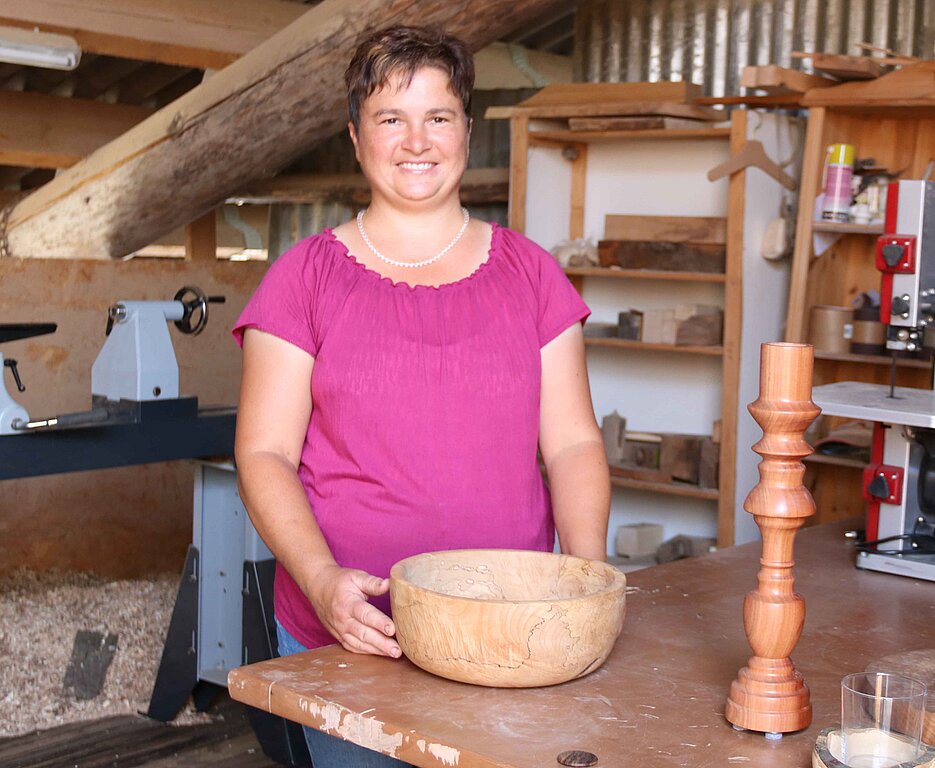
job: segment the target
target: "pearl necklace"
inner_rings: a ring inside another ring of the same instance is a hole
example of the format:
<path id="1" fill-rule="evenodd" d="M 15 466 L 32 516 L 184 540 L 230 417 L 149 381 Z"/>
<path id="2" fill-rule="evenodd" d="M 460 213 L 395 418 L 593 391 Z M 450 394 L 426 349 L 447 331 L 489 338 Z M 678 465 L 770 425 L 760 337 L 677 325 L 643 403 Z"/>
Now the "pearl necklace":
<path id="1" fill-rule="evenodd" d="M 417 268 L 426 266 L 438 260 L 454 247 L 464 234 L 468 225 L 470 217 L 469 212 L 462 207 L 463 222 L 461 228 L 452 240 L 441 251 L 431 258 L 416 262 L 403 262 L 391 259 L 381 253 L 372 243 L 364 230 L 363 221 L 364 216 L 368 209 L 360 210 L 356 218 L 358 230 L 363 241 L 373 253 L 381 260 L 393 266 L 404 268 Z"/>

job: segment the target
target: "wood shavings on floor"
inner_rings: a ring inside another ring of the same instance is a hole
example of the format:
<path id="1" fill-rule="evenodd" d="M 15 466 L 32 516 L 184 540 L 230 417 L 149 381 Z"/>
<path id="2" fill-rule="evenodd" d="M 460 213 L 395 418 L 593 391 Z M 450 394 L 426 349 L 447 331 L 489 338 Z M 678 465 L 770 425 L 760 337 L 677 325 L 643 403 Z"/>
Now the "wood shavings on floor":
<path id="1" fill-rule="evenodd" d="M 122 714 L 134 714 L 147 709 L 177 591 L 178 575 L 166 575 L 148 580 L 109 581 L 84 574 L 18 572 L 0 579 L 0 737 L 12 736 L 74 722 Z M 64 691 L 63 683 L 78 630 L 88 630 L 118 635 L 117 648 L 99 696 L 82 702 Z M 208 716 L 185 710 L 175 722 L 186 723 L 202 721 Z"/>

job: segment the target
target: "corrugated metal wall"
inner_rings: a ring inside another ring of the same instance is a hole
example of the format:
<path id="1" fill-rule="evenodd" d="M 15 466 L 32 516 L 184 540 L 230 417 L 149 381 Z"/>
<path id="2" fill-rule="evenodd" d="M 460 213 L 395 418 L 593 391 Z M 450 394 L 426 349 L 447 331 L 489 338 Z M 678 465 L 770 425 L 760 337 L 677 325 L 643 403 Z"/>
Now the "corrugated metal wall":
<path id="1" fill-rule="evenodd" d="M 924 58 L 935 58 L 935 0 L 582 0 L 577 9 L 575 44 L 575 79 L 581 81 L 636 81 L 689 80 L 703 85 L 707 95 L 720 96 L 740 93 L 740 73 L 747 64 L 776 64 L 809 70 L 808 62 L 791 58 L 791 51 L 860 54 L 856 44 L 864 42 Z"/>

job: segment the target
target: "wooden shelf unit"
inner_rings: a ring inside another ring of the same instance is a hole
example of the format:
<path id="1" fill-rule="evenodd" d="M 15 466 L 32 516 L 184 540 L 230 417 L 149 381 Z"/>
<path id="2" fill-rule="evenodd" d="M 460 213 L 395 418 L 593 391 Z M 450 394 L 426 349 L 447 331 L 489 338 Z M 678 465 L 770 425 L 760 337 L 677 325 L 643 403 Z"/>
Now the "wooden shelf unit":
<path id="1" fill-rule="evenodd" d="M 788 306 L 786 341 L 807 342 L 810 309 L 816 305 L 848 306 L 861 292 L 880 289 L 881 276 L 875 267 L 876 237 L 884 231 L 882 225 L 841 224 L 814 220 L 814 200 L 820 193 L 826 147 L 833 143 L 853 143 L 858 158 L 875 157 L 877 165 L 895 170 L 904 169 L 901 179 L 921 178 L 930 159 L 935 156 L 935 100 L 926 105 L 894 107 L 861 103 L 811 107 L 809 111 Z M 814 459 L 809 461 L 808 480 L 817 505 L 816 523 L 828 522 L 850 516 L 864 516 L 866 507 L 861 492 L 860 479 L 851 465 Z M 885 355 L 861 355 L 832 353 L 816 350 L 814 385 L 850 380 L 889 384 L 891 359 Z M 923 360 L 897 358 L 896 383 L 900 386 L 931 389 L 931 363 Z M 820 255 L 813 252 L 813 232 L 839 233 L 840 237 Z"/>
<path id="2" fill-rule="evenodd" d="M 664 484 L 613 477 L 612 482 L 617 487 L 669 494 L 713 501 L 717 503 L 717 542 L 722 547 L 734 544 L 736 461 L 736 438 L 740 368 L 741 304 L 742 280 L 744 190 L 746 171 L 739 171 L 728 181 L 726 256 L 726 268 L 724 274 L 595 268 L 568 268 L 566 272 L 580 291 L 584 280 L 590 278 L 694 282 L 723 285 L 724 345 L 713 347 L 680 347 L 610 338 L 586 337 L 586 347 L 614 348 L 625 352 L 678 353 L 721 357 L 719 489 L 702 489 L 687 485 Z M 747 114 L 740 110 L 733 111 L 729 127 L 702 127 L 687 130 L 585 131 L 531 129 L 530 122 L 538 117 L 534 109 L 523 109 L 521 104 L 511 112 L 511 158 L 509 226 L 520 232 L 526 232 L 526 217 L 528 154 L 530 147 L 541 145 L 560 146 L 571 165 L 569 239 L 579 238 L 584 236 L 585 199 L 588 147 L 590 143 L 624 142 L 648 140 L 680 142 L 684 140 L 699 139 L 724 142 L 731 155 L 739 150 L 747 138 Z M 539 116 L 552 119 L 563 117 L 552 112 Z"/>

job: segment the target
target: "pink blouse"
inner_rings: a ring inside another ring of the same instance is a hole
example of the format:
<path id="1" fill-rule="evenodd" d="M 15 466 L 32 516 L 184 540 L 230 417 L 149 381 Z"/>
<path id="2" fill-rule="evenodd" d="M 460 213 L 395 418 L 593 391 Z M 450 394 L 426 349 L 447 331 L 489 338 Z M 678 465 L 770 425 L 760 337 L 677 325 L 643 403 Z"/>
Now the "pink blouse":
<path id="1" fill-rule="evenodd" d="M 298 472 L 316 519 L 338 564 L 386 578 L 395 561 L 425 551 L 465 548 L 553 549 L 554 531 L 548 492 L 537 464 L 541 367 L 540 348 L 573 324 L 584 320 L 590 312 L 553 258 L 529 239 L 494 224 L 488 259 L 470 277 L 437 287 L 396 283 L 359 264 L 330 230 L 306 239 L 275 260 L 232 331 L 240 344 L 246 327 L 256 328 L 292 343 L 315 357 L 311 386 L 312 410 Z M 290 575 L 278 566 L 273 596 L 276 615 L 290 633 L 309 648 L 335 643 Z M 372 601 L 388 614 L 387 595 Z"/>

